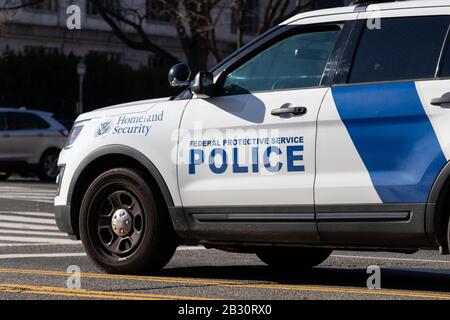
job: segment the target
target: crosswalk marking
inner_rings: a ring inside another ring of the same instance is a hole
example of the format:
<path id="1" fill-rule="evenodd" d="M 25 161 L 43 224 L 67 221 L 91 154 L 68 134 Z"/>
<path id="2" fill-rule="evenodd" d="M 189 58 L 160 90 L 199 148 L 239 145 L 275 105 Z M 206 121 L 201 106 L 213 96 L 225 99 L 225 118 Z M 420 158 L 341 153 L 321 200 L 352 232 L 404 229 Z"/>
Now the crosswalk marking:
<path id="1" fill-rule="evenodd" d="M 0 234 L 6 234 L 13 235 L 11 234 L 30 235 L 34 235 L 47 236 L 58 237 L 56 238 L 62 237 L 66 238 L 66 235 L 61 233 L 55 232 L 48 232 L 36 231 L 16 230 L 4 230 L 0 229 Z"/>
<path id="2" fill-rule="evenodd" d="M 55 188 L 46 187 L 42 188 L 43 187 L 36 188 L 30 187 L 20 186 L 0 185 L 0 199 L 7 199 L 12 200 L 27 201 L 44 203 L 49 204 L 53 203 L 56 193 Z"/>
<path id="3" fill-rule="evenodd" d="M 2 248 L 8 248 L 24 246 L 31 246 L 66 245 L 79 244 L 79 241 L 72 241 L 67 234 L 60 232 L 56 224 L 55 215 L 52 211 L 54 199 L 56 192 L 56 186 L 48 184 L 28 183 L 8 183 L 0 183 L 0 254 L 2 253 Z M 49 208 L 46 212 L 34 211 L 33 207 Z M 16 209 L 8 210 L 8 207 L 14 208 L 18 208 L 22 201 L 26 210 Z M 1 204 L 7 204 L 8 206 L 2 206 Z M 14 201 L 18 201 L 19 205 Z M 43 205 L 37 206 L 39 204 Z"/>
<path id="4" fill-rule="evenodd" d="M 0 221 L 13 222 L 22 222 L 38 224 L 52 225 L 56 225 L 56 223 L 54 219 L 30 218 L 28 217 L 11 216 L 7 215 L 0 215 Z"/>
<path id="5" fill-rule="evenodd" d="M 53 213 L 35 212 L 20 212 L 4 211 L 0 211 L 0 215 L 9 215 L 28 216 L 37 217 L 50 218 L 54 219 L 54 215 Z"/>
<path id="6" fill-rule="evenodd" d="M 18 245 L 34 245 L 38 244 L 43 245 L 62 245 L 78 244 L 80 243 L 70 240 L 66 234 L 60 232 L 57 228 L 53 213 L 45 212 L 32 212 L 26 211 L 22 212 L 18 211 L 0 211 L 0 248 L 5 247 L 12 247 Z"/>
<path id="7" fill-rule="evenodd" d="M 18 229 L 27 230 L 53 230 L 58 231 L 58 230 L 57 226 L 39 225 L 23 223 L 4 223 L 0 222 L 0 228 Z"/>
<path id="8" fill-rule="evenodd" d="M 4 240 L 5 241 L 15 242 L 30 243 L 46 243 L 65 244 L 71 244 L 73 240 L 67 239 L 46 238 L 36 237 L 31 237 L 11 236 L 0 236 L 0 241 Z"/>

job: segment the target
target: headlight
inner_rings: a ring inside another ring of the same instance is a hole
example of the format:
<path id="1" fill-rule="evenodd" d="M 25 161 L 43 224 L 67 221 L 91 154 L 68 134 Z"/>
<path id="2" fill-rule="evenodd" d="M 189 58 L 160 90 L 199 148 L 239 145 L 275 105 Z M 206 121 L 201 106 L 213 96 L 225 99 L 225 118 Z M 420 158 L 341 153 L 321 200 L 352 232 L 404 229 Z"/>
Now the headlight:
<path id="1" fill-rule="evenodd" d="M 71 130 L 66 142 L 65 148 L 69 148 L 73 145 L 80 134 L 84 126 L 84 124 L 78 123 L 76 123 Z"/>

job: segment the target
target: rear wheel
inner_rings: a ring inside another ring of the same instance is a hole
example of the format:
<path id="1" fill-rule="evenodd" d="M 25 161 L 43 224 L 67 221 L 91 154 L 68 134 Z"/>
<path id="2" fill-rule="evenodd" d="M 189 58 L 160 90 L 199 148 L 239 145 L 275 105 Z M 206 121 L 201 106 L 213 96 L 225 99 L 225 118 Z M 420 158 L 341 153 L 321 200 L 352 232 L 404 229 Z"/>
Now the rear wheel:
<path id="1" fill-rule="evenodd" d="M 44 153 L 39 164 L 38 175 L 39 179 L 43 181 L 55 181 L 58 174 L 58 164 L 59 150 L 54 149 L 56 150 L 50 150 Z"/>
<path id="2" fill-rule="evenodd" d="M 271 267 L 278 269 L 292 270 L 299 269 L 309 269 L 319 265 L 327 259 L 333 251 L 329 249 L 315 248 L 274 247 L 273 247 L 269 248 L 265 248 L 261 249 L 257 252 L 257 256 L 265 263 Z"/>
<path id="3" fill-rule="evenodd" d="M 152 191 L 138 171 L 124 168 L 109 170 L 98 177 L 88 189 L 82 202 L 80 216 L 80 231 L 81 239 L 90 258 L 105 271 L 110 273 L 133 274 L 141 274 L 162 269 L 171 260 L 177 245 L 177 238 L 166 209 L 163 205 L 157 202 Z"/>

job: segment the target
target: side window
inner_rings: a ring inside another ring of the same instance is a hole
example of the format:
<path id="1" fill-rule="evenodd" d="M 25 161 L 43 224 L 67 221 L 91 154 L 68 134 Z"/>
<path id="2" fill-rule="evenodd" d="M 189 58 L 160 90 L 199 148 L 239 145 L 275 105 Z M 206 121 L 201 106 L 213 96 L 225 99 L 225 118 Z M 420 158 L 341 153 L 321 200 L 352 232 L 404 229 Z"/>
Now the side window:
<path id="1" fill-rule="evenodd" d="M 46 129 L 51 126 L 44 120 L 36 115 L 28 113 L 11 112 L 7 114 L 7 118 L 8 130 L 12 131 L 21 130 L 31 130 Z"/>
<path id="2" fill-rule="evenodd" d="M 6 118 L 4 113 L 0 113 L 0 131 L 2 131 L 6 130 Z"/>
<path id="3" fill-rule="evenodd" d="M 320 85 L 321 81 L 326 65 L 340 33 L 340 28 L 337 26 L 331 29 L 297 34 L 282 40 L 261 52 L 243 64 L 226 76 L 223 87 L 223 93 L 228 95 L 277 90 L 311 87 Z"/>
<path id="4" fill-rule="evenodd" d="M 448 17 L 438 16 L 434 17 L 394 18 L 381 19 L 381 29 L 374 29 L 364 28 L 353 62 L 349 79 L 349 83 L 357 83 L 391 81 L 434 78 L 440 54 L 450 22 Z"/>
<path id="5" fill-rule="evenodd" d="M 441 77 L 446 77 L 446 78 L 450 77 L 450 44 L 447 44 L 447 47 L 442 66 L 441 73 Z"/>

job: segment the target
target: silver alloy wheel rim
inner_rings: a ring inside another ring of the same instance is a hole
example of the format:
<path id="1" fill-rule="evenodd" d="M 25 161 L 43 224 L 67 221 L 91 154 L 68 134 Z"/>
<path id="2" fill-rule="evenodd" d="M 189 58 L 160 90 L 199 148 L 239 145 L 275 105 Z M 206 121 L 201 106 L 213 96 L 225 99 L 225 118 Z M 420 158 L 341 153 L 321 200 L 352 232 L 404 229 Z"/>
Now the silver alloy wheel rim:
<path id="1" fill-rule="evenodd" d="M 52 178 L 56 178 L 56 177 L 58 173 L 58 164 L 57 166 L 58 160 L 58 156 L 53 154 L 46 156 L 44 160 L 44 171 L 47 177 Z"/>
<path id="2" fill-rule="evenodd" d="M 110 255 L 120 257 L 126 257 L 132 254 L 139 246 L 144 234 L 144 211 L 137 197 L 125 190 L 111 192 L 102 202 L 99 208 L 100 209 L 96 220 L 97 234 L 104 252 Z"/>

